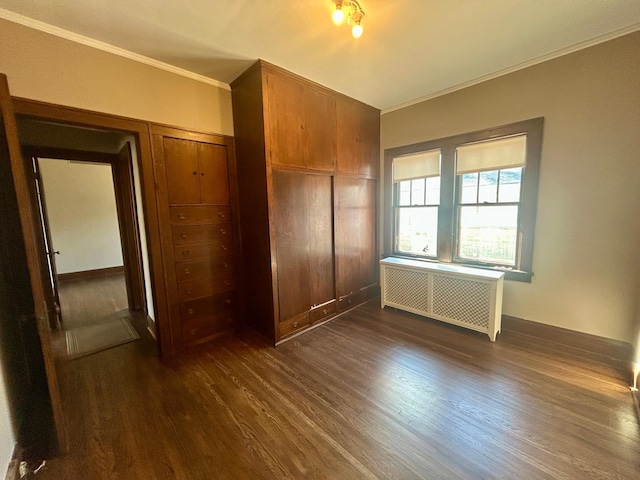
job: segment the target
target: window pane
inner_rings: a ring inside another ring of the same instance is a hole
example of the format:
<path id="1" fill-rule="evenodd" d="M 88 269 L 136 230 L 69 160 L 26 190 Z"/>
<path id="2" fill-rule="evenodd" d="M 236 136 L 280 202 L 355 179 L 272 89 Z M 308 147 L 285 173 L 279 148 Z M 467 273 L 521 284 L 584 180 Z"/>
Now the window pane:
<path id="1" fill-rule="evenodd" d="M 408 208 L 399 208 L 396 210 L 397 228 L 397 242 L 396 251 L 418 255 L 437 256 L 438 206 L 432 206 L 432 207 Z"/>
<path id="2" fill-rule="evenodd" d="M 465 259 L 514 266 L 516 257 L 518 206 L 461 206 L 459 212 L 459 235 L 458 256 Z"/>
<path id="3" fill-rule="evenodd" d="M 482 203 L 487 202 L 492 203 L 496 203 L 497 201 L 498 170 L 492 171 L 480 172 L 478 203 Z"/>
<path id="4" fill-rule="evenodd" d="M 507 202 L 520 202 L 520 192 L 522 176 L 522 168 L 514 168 L 512 169 L 500 170 L 500 180 L 499 197 L 498 201 L 502 203 Z"/>
<path id="5" fill-rule="evenodd" d="M 440 199 L 440 176 L 435 177 L 431 177 L 426 179 L 426 204 L 433 205 L 439 205 Z"/>
<path id="6" fill-rule="evenodd" d="M 479 176 L 477 172 L 475 173 L 468 173 L 462 175 L 461 184 L 462 185 L 460 201 L 462 203 L 476 203 L 477 199 L 478 178 Z"/>
<path id="7" fill-rule="evenodd" d="M 425 178 L 411 180 L 411 205 L 425 205 Z"/>
<path id="8" fill-rule="evenodd" d="M 399 192 L 399 205 L 406 206 L 410 205 L 411 191 L 411 181 L 401 181 L 398 186 Z"/>

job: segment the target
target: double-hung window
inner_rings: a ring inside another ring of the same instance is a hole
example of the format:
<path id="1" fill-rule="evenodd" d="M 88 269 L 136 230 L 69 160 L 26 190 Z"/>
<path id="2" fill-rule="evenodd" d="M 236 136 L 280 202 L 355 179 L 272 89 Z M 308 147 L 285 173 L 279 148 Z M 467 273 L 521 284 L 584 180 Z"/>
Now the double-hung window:
<path id="1" fill-rule="evenodd" d="M 449 262 L 505 270 L 509 279 L 530 281 L 532 271 L 533 243 L 543 119 L 539 118 L 501 127 L 385 150 L 385 254 L 416 257 L 434 261 Z"/>
<path id="2" fill-rule="evenodd" d="M 438 206 L 440 202 L 440 149 L 395 158 L 393 172 L 394 186 L 395 228 L 398 233 L 395 247 L 396 251 L 414 255 L 437 258 L 438 216 Z"/>

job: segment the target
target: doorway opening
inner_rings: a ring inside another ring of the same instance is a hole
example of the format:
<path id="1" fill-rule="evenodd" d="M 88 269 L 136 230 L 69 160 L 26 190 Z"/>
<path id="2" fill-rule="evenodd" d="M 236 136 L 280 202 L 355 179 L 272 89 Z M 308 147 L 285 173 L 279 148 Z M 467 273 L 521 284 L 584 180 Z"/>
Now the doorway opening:
<path id="1" fill-rule="evenodd" d="M 137 332 L 147 327 L 147 313 L 152 310 L 148 287 L 150 283 L 142 214 L 137 197 L 140 191 L 137 169 L 135 138 L 124 133 L 94 129 L 19 117 L 17 122 L 20 141 L 28 170 L 33 172 L 31 194 L 40 222 L 38 226 L 42 269 L 52 333 L 52 348 L 55 356 L 81 356 L 125 343 L 140 337 Z"/>

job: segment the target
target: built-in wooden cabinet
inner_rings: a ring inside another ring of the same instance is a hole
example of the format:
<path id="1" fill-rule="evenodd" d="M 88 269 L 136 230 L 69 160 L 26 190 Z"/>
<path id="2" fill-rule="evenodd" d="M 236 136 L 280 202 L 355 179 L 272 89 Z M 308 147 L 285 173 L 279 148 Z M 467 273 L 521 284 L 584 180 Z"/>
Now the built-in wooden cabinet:
<path id="1" fill-rule="evenodd" d="M 234 154 L 232 138 L 189 132 L 152 125 L 153 152 L 162 252 L 164 265 L 172 351 L 176 352 L 187 346 L 211 339 L 229 330 L 236 324 L 238 317 L 236 309 L 239 266 L 237 260 L 237 237 L 234 198 Z"/>
<path id="2" fill-rule="evenodd" d="M 265 118 L 265 131 L 267 135 L 268 158 L 273 166 L 289 166 L 322 171 L 334 171 L 337 139 L 335 135 L 329 138 L 323 132 L 336 129 L 336 102 L 334 97 L 316 86 L 279 72 L 265 72 L 265 110 L 267 114 Z"/>
<path id="3" fill-rule="evenodd" d="M 231 84 L 238 171 L 238 180 L 244 275 L 247 299 L 247 323 L 277 344 L 346 310 L 378 294 L 377 277 L 376 208 L 379 153 L 379 111 L 260 60 Z"/>

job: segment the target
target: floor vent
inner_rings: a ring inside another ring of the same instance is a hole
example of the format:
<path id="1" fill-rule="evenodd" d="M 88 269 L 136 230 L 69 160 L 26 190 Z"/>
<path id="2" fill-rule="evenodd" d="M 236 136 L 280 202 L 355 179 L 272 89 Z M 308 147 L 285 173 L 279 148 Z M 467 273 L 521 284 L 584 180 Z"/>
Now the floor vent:
<path id="1" fill-rule="evenodd" d="M 382 291 L 381 300 L 382 308 L 386 305 L 488 334 L 493 342 L 501 326 L 502 297 L 504 273 L 464 267 L 390 257 L 381 261 L 381 283 Z"/>

